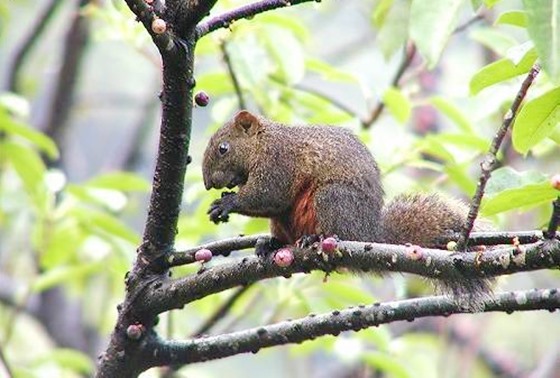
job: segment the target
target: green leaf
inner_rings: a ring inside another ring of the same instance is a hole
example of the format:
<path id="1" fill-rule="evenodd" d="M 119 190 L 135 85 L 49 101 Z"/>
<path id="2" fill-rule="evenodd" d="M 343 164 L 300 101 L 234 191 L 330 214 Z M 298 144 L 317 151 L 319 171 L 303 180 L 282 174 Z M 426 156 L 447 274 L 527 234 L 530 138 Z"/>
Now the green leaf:
<path id="1" fill-rule="evenodd" d="M 397 88 L 393 87 L 389 87 L 383 94 L 383 102 L 387 107 L 391 113 L 399 122 L 404 123 L 409 119 L 412 110 L 412 106 L 408 98 L 402 94 L 402 92 Z"/>
<path id="2" fill-rule="evenodd" d="M 233 93 L 234 89 L 230 76 L 223 71 L 218 72 L 212 72 L 203 74 L 197 76 L 196 81 L 196 90 L 203 90 L 211 96 L 216 96 Z"/>
<path id="3" fill-rule="evenodd" d="M 548 180 L 538 184 L 533 184 L 525 185 L 521 187 L 503 190 L 494 196 L 484 198 L 482 203 L 481 212 L 486 216 L 492 215 L 510 210 L 537 206 L 543 203 L 551 202 L 560 195 L 560 191 L 553 188 Z"/>
<path id="4" fill-rule="evenodd" d="M 283 14 L 272 12 L 263 13 L 258 16 L 258 21 L 266 25 L 275 25 L 281 28 L 286 32 L 291 32 L 296 38 L 302 42 L 304 42 L 309 39 L 310 35 L 310 31 L 305 24 L 302 19 L 294 17 L 291 15 Z"/>
<path id="5" fill-rule="evenodd" d="M 528 72 L 537 58 L 536 50 L 532 49 L 526 53 L 518 64 L 514 64 L 511 59 L 503 58 L 484 67 L 473 76 L 470 82 L 470 91 L 471 95 L 475 95 L 485 88 L 492 85 L 515 77 Z"/>
<path id="6" fill-rule="evenodd" d="M 385 23 L 385 20 L 395 0 L 381 0 L 377 5 L 374 10 L 371 18 L 373 25 L 379 27 Z"/>
<path id="7" fill-rule="evenodd" d="M 131 191 L 148 192 L 150 189 L 150 184 L 143 178 L 135 174 L 128 172 L 115 172 L 113 173 L 103 174 L 91 179 L 85 183 L 86 186 L 95 188 L 125 191 Z"/>
<path id="8" fill-rule="evenodd" d="M 373 352 L 369 352 L 364 354 L 362 358 L 367 365 L 375 369 L 383 372 L 388 373 L 387 375 L 394 378 L 407 378 L 412 377 L 408 372 L 403 364 L 398 360 L 390 355 L 385 353 Z"/>
<path id="9" fill-rule="evenodd" d="M 11 164 L 23 183 L 25 189 L 30 196 L 37 207 L 42 208 L 46 197 L 46 188 L 44 184 L 44 177 L 46 169 L 44 164 L 35 151 L 18 144 L 6 141 L 0 144 L 0 150 Z"/>
<path id="10" fill-rule="evenodd" d="M 40 292 L 64 283 L 69 283 L 75 280 L 84 278 L 85 277 L 96 273 L 105 268 L 105 263 L 101 262 L 91 263 L 93 262 L 88 262 L 77 265 L 71 265 L 61 266 L 47 270 L 40 275 L 37 279 L 32 282 L 31 289 L 34 292 Z"/>
<path id="11" fill-rule="evenodd" d="M 298 82 L 303 78 L 305 71 L 305 63 L 302 45 L 294 36 L 292 33 L 288 33 L 283 29 L 276 27 L 267 27 L 265 32 L 260 35 L 263 40 L 266 48 L 276 63 L 277 67 L 276 73 L 283 82 L 287 84 L 294 84 Z"/>
<path id="12" fill-rule="evenodd" d="M 485 7 L 491 8 L 495 5 L 501 1 L 502 0 L 483 0 L 485 5 L 487 6 Z"/>
<path id="13" fill-rule="evenodd" d="M 543 67 L 554 83 L 560 83 L 560 0 L 543 0 L 539 1 L 533 0 L 522 0 L 526 11 L 528 22 L 527 29 L 530 36 L 534 43 Z"/>
<path id="14" fill-rule="evenodd" d="M 455 104 L 445 98 L 441 96 L 435 96 L 430 99 L 430 103 L 443 114 L 451 120 L 462 130 L 468 133 L 473 133 L 474 128 L 469 120 Z"/>
<path id="15" fill-rule="evenodd" d="M 449 38 L 457 24 L 463 0 L 441 0 L 437 1 L 429 0 L 413 0 L 411 8 L 410 14 L 414 16 L 410 18 L 410 37 L 415 42 L 419 52 L 426 58 L 429 68 L 433 68 L 437 62 Z"/>
<path id="16" fill-rule="evenodd" d="M 497 17 L 495 24 L 504 24 L 516 26 L 526 28 L 528 21 L 527 15 L 524 11 L 518 10 L 508 11 L 504 12 Z"/>
<path id="17" fill-rule="evenodd" d="M 49 137 L 42 133 L 33 129 L 25 124 L 14 121 L 6 111 L 0 109 L 0 130 L 11 136 L 18 136 L 30 142 L 47 154 L 49 158 L 54 159 L 58 158 L 59 153 L 55 143 Z"/>
<path id="18" fill-rule="evenodd" d="M 482 0 L 471 0 L 471 4 L 473 11 L 475 11 L 479 9 L 482 5 Z"/>
<path id="19" fill-rule="evenodd" d="M 534 146 L 552 133 L 560 122 L 560 88 L 556 88 L 526 103 L 521 109 L 515 120 L 513 130 L 512 138 L 514 148 L 521 153 L 525 154 Z"/>
<path id="20" fill-rule="evenodd" d="M 490 49 L 496 53 L 501 56 L 505 56 L 508 51 L 512 48 L 518 45 L 518 41 L 510 35 L 503 32 L 494 28 L 478 28 L 474 30 L 469 34 L 472 39 L 480 43 L 486 47 Z"/>
<path id="21" fill-rule="evenodd" d="M 404 46 L 408 38 L 408 34 L 410 13 L 410 1 L 406 0 L 396 0 L 386 16 L 386 20 L 380 28 L 376 38 L 376 43 L 386 60 L 388 60 L 399 50 Z"/>
<path id="22" fill-rule="evenodd" d="M 492 172 L 492 175 L 488 182 L 485 193 L 489 196 L 495 195 L 505 190 L 522 187 L 527 185 L 541 183 L 547 179 L 547 176 L 537 171 L 528 171 L 520 172 L 510 167 L 502 167 Z"/>
<path id="23" fill-rule="evenodd" d="M 67 349 L 57 348 L 38 358 L 33 361 L 33 366 L 39 366 L 46 363 L 48 364 L 53 362 L 62 367 L 84 375 L 91 375 L 94 371 L 94 364 L 87 355 L 79 351 L 72 349 Z"/>
<path id="24" fill-rule="evenodd" d="M 140 238 L 137 233 L 115 217 L 104 212 L 91 208 L 84 208 L 78 207 L 71 210 L 71 214 L 77 218 L 84 227 L 89 228 L 97 235 L 102 237 L 108 235 L 123 239 L 133 244 L 139 244 Z"/>

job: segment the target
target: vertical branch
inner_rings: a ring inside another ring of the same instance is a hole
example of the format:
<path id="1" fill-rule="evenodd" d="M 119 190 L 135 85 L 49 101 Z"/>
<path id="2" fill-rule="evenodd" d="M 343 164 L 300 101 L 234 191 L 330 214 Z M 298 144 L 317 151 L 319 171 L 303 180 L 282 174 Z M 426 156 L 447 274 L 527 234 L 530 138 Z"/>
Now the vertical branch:
<path id="1" fill-rule="evenodd" d="M 521 86 L 511 107 L 504 117 L 502 125 L 496 134 L 491 144 L 489 151 L 481 163 L 481 173 L 475 194 L 472 200 L 466 222 L 463 228 L 461 236 L 458 241 L 456 250 L 461 251 L 465 250 L 467 246 L 469 236 L 472 230 L 479 211 L 480 206 L 487 182 L 491 176 L 491 172 L 497 167 L 497 154 L 504 139 L 520 107 L 522 102 L 526 95 L 529 88 L 538 75 L 540 68 L 539 64 L 534 64 Z"/>
<path id="2" fill-rule="evenodd" d="M 62 146 L 63 140 L 67 127 L 67 123 L 71 108 L 71 103 L 73 99 L 84 53 L 88 43 L 89 37 L 89 20 L 84 16 L 80 14 L 80 9 L 87 4 L 90 0 L 75 0 L 75 8 L 74 17 L 67 32 L 62 54 L 63 61 L 58 74 L 56 85 L 44 124 L 42 125 L 41 129 L 54 140 L 57 145 Z"/>
<path id="3" fill-rule="evenodd" d="M 19 81 L 19 74 L 24 65 L 24 63 L 38 40 L 55 13 L 59 5 L 63 3 L 61 0 L 50 0 L 48 4 L 41 11 L 34 25 L 30 28 L 28 33 L 20 45 L 16 49 L 13 60 L 12 60 L 8 69 L 7 80 L 7 90 L 13 92 L 19 92 L 20 88 Z"/>
<path id="4" fill-rule="evenodd" d="M 557 231 L 560 224 L 560 195 L 552 204 L 553 209 L 550 221 L 547 229 L 545 233 L 544 234 L 545 238 L 550 239 L 552 239 L 556 237 L 556 231 Z"/>

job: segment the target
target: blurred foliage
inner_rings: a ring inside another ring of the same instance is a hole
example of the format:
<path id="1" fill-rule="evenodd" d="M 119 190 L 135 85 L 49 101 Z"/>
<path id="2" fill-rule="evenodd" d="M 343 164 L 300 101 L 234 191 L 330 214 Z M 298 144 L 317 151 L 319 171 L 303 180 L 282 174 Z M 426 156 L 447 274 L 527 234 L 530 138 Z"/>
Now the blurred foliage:
<path id="1" fill-rule="evenodd" d="M 330 123 L 353 129 L 375 153 L 384 174 L 385 187 L 389 197 L 403 191 L 438 190 L 466 199 L 474 193 L 480 162 L 526 74 L 537 59 L 544 66 L 513 126 L 511 146 L 507 143 L 500 156 L 505 166 L 493 173 L 481 211 L 503 229 L 532 229 L 544 226 L 550 215 L 550 203 L 560 192 L 550 186 L 550 176 L 560 171 L 559 81 L 560 77 L 560 1 L 467 0 L 363 0 L 348 2 L 345 18 L 337 19 L 340 3 L 326 1 L 270 12 L 234 24 L 205 37 L 197 44 L 196 91 L 203 90 L 212 97 L 209 107 L 195 109 L 196 123 L 191 150 L 194 159 L 188 170 L 183 209 L 177 231 L 177 249 L 233 235 L 267 232 L 267 221 L 234 215 L 229 223 L 217 227 L 207 220 L 206 210 L 218 193 L 206 193 L 201 182 L 200 156 L 208 136 L 240 106 L 237 94 L 219 45 L 224 43 L 246 104 L 269 117 L 287 123 Z M 81 299 L 85 321 L 104 337 L 110 332 L 124 288 L 122 278 L 131 263 L 140 240 L 155 146 L 152 142 L 145 167 L 89 170 L 84 181 L 73 181 L 72 162 L 95 160 L 111 155 L 104 149 L 113 139 L 127 140 L 115 130 L 125 122 L 115 113 L 102 123 L 111 125 L 110 138 L 83 133 L 60 146 L 35 128 L 34 115 L 50 95 L 42 86 L 45 59 L 39 54 L 23 73 L 28 84 L 23 94 L 3 93 L 0 97 L 0 274 L 18 283 L 13 303 L 0 306 L 0 345 L 17 377 L 77 376 L 91 373 L 96 356 L 58 347 L 43 329 L 22 311 L 30 297 L 56 287 L 64 287 L 69 297 Z M 191 377 L 204 377 L 226 368 L 231 378 L 266 372 L 267 376 L 341 376 L 361 364 L 391 377 L 492 376 L 491 369 L 472 353 L 476 348 L 458 346 L 436 332 L 408 334 L 387 326 L 262 352 L 257 356 L 244 356 L 186 367 L 183 371 Z M 264 281 L 250 288 L 211 333 L 243 328 L 359 304 L 431 293 L 424 281 L 393 275 L 381 278 L 314 274 Z M 111 74 L 109 46 L 125 47 L 131 72 L 138 61 L 146 61 L 155 76 L 159 71 L 159 60 L 148 36 L 121 0 L 92 2 L 81 11 L 93 24 L 94 43 L 102 64 L 88 63 L 79 91 L 88 95 L 100 89 L 89 78 Z M 553 342 L 527 326 L 538 314 L 517 314 L 516 319 L 497 314 L 484 316 L 473 332 L 483 349 L 508 351 L 523 369 L 533 369 Z M 184 310 L 163 315 L 158 329 L 165 335 L 181 339 L 193 333 L 231 293 L 226 292 L 197 301 Z M 14 47 L 12 26 L 23 16 L 30 20 L 34 1 L 0 2 L 0 47 L 7 58 Z M 558 286 L 558 274 L 512 277 L 503 287 Z M 407 41 L 415 43 L 419 54 L 396 87 L 391 81 Z M 361 125 L 381 99 L 387 107 L 373 127 L 364 130 Z M 124 79 L 113 73 L 104 83 L 104 97 L 122 90 Z M 97 110 L 87 101 L 77 101 L 74 122 Z M 542 314 L 538 321 L 550 332 L 560 330 L 550 314 Z M 62 155 L 67 170 L 47 168 L 44 160 Z M 213 15 L 249 1 L 220 0 Z M 145 84 L 146 77 L 132 73 L 125 78 L 135 89 Z M 443 324 L 442 329 L 470 324 L 471 319 L 458 317 Z M 55 52 L 60 50 L 61 33 L 44 37 Z M 76 147 L 94 143 L 91 155 L 76 155 Z M 176 268 L 174 276 L 194 273 L 198 266 Z M 484 18 L 459 32 L 455 31 L 479 13 Z M 69 12 L 61 12 L 55 30 L 63 29 Z M 131 96 L 139 114 L 143 99 Z M 465 374 L 463 356 L 472 360 Z M 208 265 L 225 263 L 228 259 L 215 259 Z M 97 118 L 94 127 L 104 128 Z M 155 369 L 145 376 L 157 376 Z"/>

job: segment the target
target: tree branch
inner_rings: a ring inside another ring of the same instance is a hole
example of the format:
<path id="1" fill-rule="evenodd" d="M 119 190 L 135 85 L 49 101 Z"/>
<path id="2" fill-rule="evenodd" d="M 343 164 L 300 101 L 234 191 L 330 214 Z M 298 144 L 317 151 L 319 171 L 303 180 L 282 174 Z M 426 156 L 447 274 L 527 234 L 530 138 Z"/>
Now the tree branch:
<path id="1" fill-rule="evenodd" d="M 239 109 L 241 110 L 246 109 L 246 103 L 244 99 L 243 93 L 236 73 L 233 67 L 231 60 L 230 55 L 227 49 L 227 45 L 226 41 L 222 41 L 219 45 L 222 55 L 222 57 L 226 65 L 227 70 L 233 85 L 238 101 Z"/>
<path id="2" fill-rule="evenodd" d="M 476 191 L 471 202 L 470 208 L 466 223 L 463 228 L 463 232 L 457 244 L 457 250 L 462 251 L 467 248 L 469 235 L 472 230 L 473 226 L 478 214 L 485 188 L 493 170 L 497 167 L 497 154 L 500 148 L 502 142 L 514 119 L 529 88 L 538 75 L 540 68 L 539 64 L 534 64 L 522 84 L 510 109 L 504 117 L 502 125 L 496 134 L 491 144 L 489 151 L 481 163 L 481 172 Z"/>
<path id="3" fill-rule="evenodd" d="M 269 240 L 271 236 L 264 234 L 256 234 L 258 235 L 246 236 L 241 236 L 207 243 L 184 251 L 171 253 L 168 257 L 168 263 L 170 267 L 190 264 L 196 261 L 194 257 L 197 250 L 206 249 L 212 251 L 213 256 L 221 255 L 228 256 L 232 251 L 253 248 L 259 239 L 265 240 Z"/>
<path id="4" fill-rule="evenodd" d="M 326 256 L 314 249 L 294 249 L 294 260 L 289 267 L 280 267 L 273 262 L 272 255 L 265 259 L 254 256 L 247 256 L 236 262 L 215 266 L 199 273 L 158 284 L 144 299 L 148 311 L 158 313 L 181 307 L 190 302 L 227 289 L 269 278 L 282 276 L 287 277 L 295 273 L 307 273 L 313 270 L 332 272 L 345 267 L 351 271 L 376 273 L 393 272 L 410 273 L 434 279 L 455 293 L 482 289 L 476 286 L 481 279 L 524 271 L 557 268 L 560 264 L 560 240 L 547 240 L 539 243 L 497 248 L 483 253 L 477 252 L 449 253 L 449 251 L 429 249 L 416 249 L 412 254 L 409 247 L 393 245 L 356 242 L 338 242 L 338 253 Z M 455 298 L 469 302 L 469 298 Z"/>
<path id="5" fill-rule="evenodd" d="M 165 341 L 154 337 L 148 341 L 148 349 L 153 351 L 154 365 L 183 364 L 212 360 L 247 352 L 256 353 L 261 349 L 273 346 L 298 343 L 326 335 L 337 335 L 342 332 L 352 330 L 357 331 L 370 327 L 402 320 L 410 321 L 429 316 L 447 316 L 458 313 L 464 313 L 466 310 L 445 296 L 437 296 L 374 304 L 366 306 L 360 306 L 318 315 L 311 314 L 307 317 L 227 334 L 185 341 Z M 494 298 L 485 300 L 483 312 L 505 312 L 543 310 L 554 311 L 560 308 L 560 291 L 556 289 L 543 289 L 537 290 L 510 292 L 496 294 Z"/>
<path id="6" fill-rule="evenodd" d="M 547 229 L 544 235 L 546 238 L 550 239 L 554 238 L 557 233 L 558 228 L 560 224 L 560 195 L 552 204 L 553 209 L 550 221 Z"/>
<path id="7" fill-rule="evenodd" d="M 260 238 L 264 243 L 270 239 L 270 235 L 264 234 L 258 234 L 256 235 L 235 237 L 211 242 L 182 251 L 174 252 L 168 256 L 168 262 L 170 267 L 185 265 L 190 264 L 195 262 L 194 254 L 201 249 L 207 249 L 211 251 L 214 256 L 222 255 L 227 257 L 233 251 L 248 249 L 255 247 Z M 498 245 L 510 245 L 516 243 L 525 244 L 534 243 L 545 240 L 545 238 L 542 231 L 494 231 L 490 232 L 474 232 L 469 235 L 469 245 L 474 246 L 481 245 L 485 246 Z M 440 241 L 440 248 L 445 249 L 449 241 L 456 241 L 461 237 L 461 233 L 455 233 L 448 238 Z M 556 232 L 555 238 L 560 239 L 560 232 Z M 554 238 L 554 235 L 549 238 Z"/>
<path id="8" fill-rule="evenodd" d="M 254 3 L 245 5 L 214 17 L 197 25 L 195 33 L 197 39 L 198 39 L 211 32 L 221 28 L 228 28 L 234 22 L 244 18 L 248 18 L 267 11 L 299 4 L 312 1 L 319 1 L 317 0 L 262 0 Z"/>
<path id="9" fill-rule="evenodd" d="M 61 55 L 63 60 L 59 71 L 53 96 L 45 119 L 45 123 L 41 125 L 41 129 L 54 140 L 58 146 L 63 146 L 65 133 L 66 133 L 72 103 L 76 89 L 84 54 L 88 44 L 89 38 L 89 19 L 81 14 L 81 8 L 89 3 L 90 0 L 75 0 L 75 7 L 73 18 L 67 31 L 62 54 Z M 51 164 L 56 162 L 46 161 Z"/>
<path id="10" fill-rule="evenodd" d="M 24 65 L 26 59 L 41 36 L 43 32 L 55 13 L 59 5 L 63 3 L 61 0 L 50 0 L 48 4 L 41 11 L 34 25 L 30 28 L 28 33 L 20 44 L 16 49 L 13 59 L 8 69 L 7 82 L 7 90 L 15 93 L 20 91 L 19 80 L 19 74 Z"/>

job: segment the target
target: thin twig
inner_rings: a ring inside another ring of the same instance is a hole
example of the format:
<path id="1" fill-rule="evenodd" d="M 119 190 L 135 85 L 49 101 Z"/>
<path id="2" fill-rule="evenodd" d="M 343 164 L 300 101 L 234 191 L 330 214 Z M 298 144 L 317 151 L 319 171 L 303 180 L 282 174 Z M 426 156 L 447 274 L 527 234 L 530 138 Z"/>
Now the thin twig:
<path id="1" fill-rule="evenodd" d="M 208 318 L 205 322 L 198 330 L 194 332 L 192 337 L 199 337 L 207 333 L 211 329 L 222 319 L 227 315 L 233 306 L 237 301 L 252 285 L 251 283 L 236 289 L 232 295 L 215 311 L 213 315 Z"/>
<path id="2" fill-rule="evenodd" d="M 198 39 L 211 32 L 221 28 L 229 28 L 232 23 L 241 19 L 248 18 L 267 11 L 299 4 L 316 0 L 262 0 L 250 4 L 244 5 L 214 17 L 204 22 L 199 23 L 196 28 L 196 38 Z"/>
<path id="3" fill-rule="evenodd" d="M 258 235 L 246 236 L 242 236 L 211 242 L 186 250 L 172 253 L 168 258 L 168 262 L 170 267 L 190 264 L 196 261 L 194 257 L 196 251 L 203 249 L 207 249 L 211 251 L 213 256 L 221 255 L 228 256 L 232 251 L 246 249 L 255 247 L 258 240 L 264 238 L 269 240 L 270 236 L 265 234 L 256 234 Z"/>
<path id="4" fill-rule="evenodd" d="M 230 55 L 227 48 L 227 42 L 224 40 L 219 44 L 223 59 L 226 65 L 228 73 L 232 82 L 238 101 L 239 106 L 239 110 L 246 109 L 246 105 L 240 84 L 236 73 L 233 67 L 231 60 Z"/>
<path id="5" fill-rule="evenodd" d="M 237 301 L 253 284 L 249 284 L 237 288 L 234 292 L 212 315 L 203 323 L 201 327 L 192 334 L 191 338 L 195 338 L 202 337 L 218 323 L 222 319 L 226 316 Z M 161 372 L 160 378 L 172 378 L 177 370 L 184 366 L 183 364 L 176 364 L 167 367 Z"/>
<path id="6" fill-rule="evenodd" d="M 391 86 L 398 87 L 399 82 L 404 74 L 411 64 L 416 54 L 416 47 L 414 43 L 410 42 L 405 46 L 403 59 L 396 72 L 391 82 Z M 372 110 L 369 116 L 361 121 L 362 127 L 365 129 L 369 129 L 377 120 L 385 107 L 385 103 L 380 100 Z"/>
<path id="7" fill-rule="evenodd" d="M 555 237 L 557 233 L 558 228 L 560 224 L 560 195 L 552 204 L 553 209 L 550 221 L 547 229 L 544 235 L 547 239 L 551 239 Z"/>
<path id="8" fill-rule="evenodd" d="M 467 220 L 463 228 L 461 237 L 457 244 L 457 250 L 462 251 L 467 248 L 469 235 L 472 230 L 475 221 L 477 217 L 486 186 L 492 172 L 498 166 L 497 154 L 500 148 L 502 142 L 515 118 L 523 100 L 526 96 L 527 92 L 529 88 L 536 78 L 540 70 L 539 64 L 534 64 L 521 86 L 511 107 L 504 117 L 502 125 L 496 134 L 490 147 L 489 151 L 481 163 L 481 172 L 477 188 L 472 200 Z"/>

